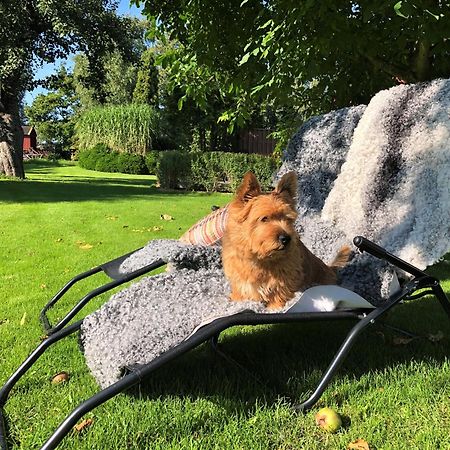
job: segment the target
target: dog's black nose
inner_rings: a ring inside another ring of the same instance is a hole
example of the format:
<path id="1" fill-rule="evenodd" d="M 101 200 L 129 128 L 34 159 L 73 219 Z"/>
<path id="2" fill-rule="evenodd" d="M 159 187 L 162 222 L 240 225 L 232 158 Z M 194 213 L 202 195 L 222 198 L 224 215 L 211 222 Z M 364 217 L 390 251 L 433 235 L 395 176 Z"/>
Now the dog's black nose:
<path id="1" fill-rule="evenodd" d="M 291 239 L 291 237 L 287 234 L 280 234 L 278 238 L 279 242 L 284 246 L 287 246 L 289 243 Z"/>

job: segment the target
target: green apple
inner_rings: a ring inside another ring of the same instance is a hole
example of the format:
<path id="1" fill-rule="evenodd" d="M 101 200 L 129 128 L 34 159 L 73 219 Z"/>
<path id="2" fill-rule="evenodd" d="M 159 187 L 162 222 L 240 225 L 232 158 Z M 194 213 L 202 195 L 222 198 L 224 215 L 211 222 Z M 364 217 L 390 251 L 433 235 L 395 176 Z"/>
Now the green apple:
<path id="1" fill-rule="evenodd" d="M 316 424 L 322 428 L 326 431 L 333 433 L 337 431 L 342 425 L 342 421 L 340 416 L 337 412 L 330 408 L 326 407 L 319 410 L 315 417 Z"/>

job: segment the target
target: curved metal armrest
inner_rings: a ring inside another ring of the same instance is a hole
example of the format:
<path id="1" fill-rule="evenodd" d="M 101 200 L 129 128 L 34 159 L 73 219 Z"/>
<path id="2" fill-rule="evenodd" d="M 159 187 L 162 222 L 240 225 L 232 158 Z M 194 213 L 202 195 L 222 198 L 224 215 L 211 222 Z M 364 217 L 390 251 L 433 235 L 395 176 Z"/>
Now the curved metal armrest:
<path id="1" fill-rule="evenodd" d="M 153 263 L 129 273 L 123 274 L 119 271 L 120 266 L 125 259 L 140 249 L 135 250 L 135 251 L 128 253 L 80 274 L 71 279 L 42 309 L 39 316 L 40 321 L 46 333 L 49 335 L 61 329 L 93 298 L 118 286 L 134 279 L 160 267 L 167 263 L 163 260 L 158 260 Z M 52 324 L 47 316 L 47 311 L 53 307 L 77 282 L 87 278 L 102 271 L 113 280 L 91 291 L 85 296 L 55 325 Z"/>
<path id="2" fill-rule="evenodd" d="M 390 253 L 383 248 L 368 239 L 361 236 L 356 236 L 353 240 L 354 245 L 362 252 L 365 251 L 370 254 L 380 259 L 382 259 L 416 277 L 424 277 L 431 278 L 426 273 L 407 262 L 401 259 Z"/>

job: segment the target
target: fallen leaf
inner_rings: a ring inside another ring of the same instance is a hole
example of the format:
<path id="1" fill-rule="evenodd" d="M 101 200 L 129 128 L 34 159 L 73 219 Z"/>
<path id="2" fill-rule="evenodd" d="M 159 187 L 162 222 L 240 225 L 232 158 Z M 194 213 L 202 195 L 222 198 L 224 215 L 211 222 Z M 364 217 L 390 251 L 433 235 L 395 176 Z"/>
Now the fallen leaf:
<path id="1" fill-rule="evenodd" d="M 347 449 L 348 450 L 370 450 L 370 448 L 368 442 L 362 439 L 358 439 L 348 444 Z"/>
<path id="2" fill-rule="evenodd" d="M 77 244 L 79 248 L 84 250 L 88 250 L 93 248 L 93 245 L 90 244 L 82 241 L 77 241 Z"/>
<path id="3" fill-rule="evenodd" d="M 396 337 L 394 338 L 393 339 L 393 345 L 398 346 L 402 345 L 406 345 L 408 344 L 416 338 L 414 337 Z"/>
<path id="4" fill-rule="evenodd" d="M 440 342 L 444 337 L 444 333 L 440 330 L 435 334 L 428 334 L 427 339 L 428 337 L 428 340 L 434 343 L 436 342 Z"/>
<path id="5" fill-rule="evenodd" d="M 68 372 L 63 371 L 57 374 L 52 377 L 51 382 L 53 384 L 59 384 L 68 381 L 70 377 Z"/>
<path id="6" fill-rule="evenodd" d="M 74 430 L 77 432 L 80 432 L 84 430 L 88 427 L 92 425 L 93 421 L 93 419 L 89 418 L 84 420 L 78 424 L 74 426 Z"/>
<path id="7" fill-rule="evenodd" d="M 20 321 L 20 326 L 23 326 L 24 325 L 26 321 L 27 314 L 25 311 Z"/>
<path id="8" fill-rule="evenodd" d="M 63 241 L 63 239 L 61 238 L 59 238 L 55 240 L 55 242 L 59 242 L 58 243 Z"/>
<path id="9" fill-rule="evenodd" d="M 106 216 L 107 221 L 108 220 L 112 220 L 114 221 L 118 219 L 118 216 Z"/>
<path id="10" fill-rule="evenodd" d="M 40 289 L 46 289 L 47 287 L 47 285 L 45 284 L 41 284 L 40 287 Z"/>
<path id="11" fill-rule="evenodd" d="M 171 221 L 175 219 L 171 216 L 167 214 L 161 214 L 160 217 L 162 220 Z"/>

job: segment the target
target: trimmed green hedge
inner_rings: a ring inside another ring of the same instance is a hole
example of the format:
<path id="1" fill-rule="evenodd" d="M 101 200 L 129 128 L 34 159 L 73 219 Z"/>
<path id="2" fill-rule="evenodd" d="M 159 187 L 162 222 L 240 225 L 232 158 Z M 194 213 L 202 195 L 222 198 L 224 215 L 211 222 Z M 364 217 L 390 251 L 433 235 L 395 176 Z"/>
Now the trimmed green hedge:
<path id="1" fill-rule="evenodd" d="M 183 152 L 172 150 L 160 152 L 156 173 L 160 186 L 169 189 L 192 189 L 192 184 L 190 179 L 191 175 L 191 171 L 190 167 L 191 163 L 191 153 Z"/>
<path id="2" fill-rule="evenodd" d="M 156 171 L 161 187 L 173 189 L 182 188 L 186 189 L 201 190 L 209 192 L 215 191 L 234 192 L 241 182 L 244 175 L 248 170 L 254 172 L 264 190 L 270 189 L 273 175 L 278 168 L 278 161 L 274 158 L 261 155 L 223 152 L 190 153 L 175 151 L 160 152 L 158 167 Z"/>
<path id="3" fill-rule="evenodd" d="M 126 153 L 122 153 L 114 151 L 104 144 L 98 144 L 91 148 L 78 152 L 78 164 L 85 169 L 106 172 L 115 172 L 131 174 L 149 174 L 145 158 L 141 155 Z"/>
<path id="4" fill-rule="evenodd" d="M 215 191 L 234 192 L 240 184 L 244 175 L 248 171 L 254 172 L 264 190 L 268 190 L 271 186 L 272 178 L 278 167 L 278 162 L 276 158 L 252 154 L 221 152 L 190 153 L 172 150 L 148 152 L 145 156 L 127 153 L 121 153 L 111 150 L 106 144 L 98 144 L 91 148 L 78 152 L 78 161 L 80 166 L 86 169 L 107 172 L 116 172 L 132 174 L 156 174 L 162 188 L 194 190 L 211 192 Z"/>

